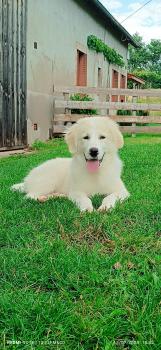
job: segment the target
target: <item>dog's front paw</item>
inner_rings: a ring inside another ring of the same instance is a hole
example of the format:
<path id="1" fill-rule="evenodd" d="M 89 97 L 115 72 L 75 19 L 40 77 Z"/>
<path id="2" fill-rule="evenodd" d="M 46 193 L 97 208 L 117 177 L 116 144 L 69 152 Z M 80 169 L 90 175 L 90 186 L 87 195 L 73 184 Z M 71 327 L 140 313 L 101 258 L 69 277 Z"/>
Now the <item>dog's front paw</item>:
<path id="1" fill-rule="evenodd" d="M 81 212 L 92 212 L 93 210 L 93 206 L 92 205 L 90 206 L 81 206 L 80 208 Z"/>
<path id="2" fill-rule="evenodd" d="M 68 198 L 74 202 L 80 210 L 82 212 L 92 212 L 93 210 L 93 206 L 91 201 L 90 198 L 87 197 L 84 193 L 80 192 L 74 192 L 69 194 Z"/>
<path id="3" fill-rule="evenodd" d="M 42 195 L 38 197 L 37 200 L 42 203 L 47 201 L 48 200 L 48 196 Z"/>
<path id="4" fill-rule="evenodd" d="M 126 190 L 124 191 L 122 191 L 118 197 L 119 197 L 120 202 L 122 202 L 130 197 L 130 193 Z"/>
<path id="5" fill-rule="evenodd" d="M 116 200 L 116 196 L 113 194 L 112 194 L 108 196 L 104 198 L 104 199 L 101 205 L 98 209 L 98 211 L 107 211 L 115 207 Z"/>
<path id="6" fill-rule="evenodd" d="M 99 212 L 105 212 L 113 208 L 113 206 L 102 204 L 98 209 Z"/>

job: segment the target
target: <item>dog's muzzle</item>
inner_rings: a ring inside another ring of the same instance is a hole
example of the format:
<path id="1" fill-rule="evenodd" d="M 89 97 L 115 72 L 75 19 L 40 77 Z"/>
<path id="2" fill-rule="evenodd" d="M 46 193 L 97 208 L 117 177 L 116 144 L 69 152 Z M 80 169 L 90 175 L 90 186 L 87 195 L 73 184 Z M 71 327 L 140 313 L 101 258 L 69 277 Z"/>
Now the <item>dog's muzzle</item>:
<path id="1" fill-rule="evenodd" d="M 103 157 L 100 159 L 98 159 L 98 157 L 87 159 L 84 153 L 84 156 L 85 158 L 88 171 L 94 173 L 92 172 L 97 172 L 103 160 L 104 156 L 103 154 Z"/>

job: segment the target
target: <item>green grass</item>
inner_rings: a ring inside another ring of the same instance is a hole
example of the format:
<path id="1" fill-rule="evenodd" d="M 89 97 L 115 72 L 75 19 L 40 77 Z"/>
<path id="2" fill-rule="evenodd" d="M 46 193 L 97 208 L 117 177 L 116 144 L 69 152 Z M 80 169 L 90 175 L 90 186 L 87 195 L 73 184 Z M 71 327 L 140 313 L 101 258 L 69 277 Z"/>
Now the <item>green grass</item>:
<path id="1" fill-rule="evenodd" d="M 1 289 L 0 296 L 1 344 L 0 349 L 34 349 L 42 350 L 46 349 L 89 350 L 116 350 L 120 349 L 145 350 L 161 349 L 161 327 L 160 308 L 161 303 L 160 288 L 160 272 L 159 245 L 161 234 L 161 137 L 152 137 L 144 135 L 134 138 L 127 137 L 125 146 L 120 153 L 125 165 L 123 177 L 131 196 L 126 202 L 117 205 L 116 209 L 108 213 L 103 214 L 98 212 L 81 214 L 74 204 L 65 198 L 57 199 L 52 199 L 42 204 L 25 199 L 21 193 L 13 193 L 9 190 L 11 185 L 20 181 L 32 168 L 45 160 L 58 156 L 63 157 L 70 156 L 62 139 L 51 141 L 45 145 L 37 143 L 35 147 L 38 151 L 30 155 L 22 155 L 14 156 L 0 160 L 0 186 L 1 244 L 0 259 Z M 99 206 L 101 199 L 98 195 L 93 198 L 95 208 Z M 55 345 L 54 341 L 63 342 Z M 21 342 L 14 345 L 13 341 Z"/>

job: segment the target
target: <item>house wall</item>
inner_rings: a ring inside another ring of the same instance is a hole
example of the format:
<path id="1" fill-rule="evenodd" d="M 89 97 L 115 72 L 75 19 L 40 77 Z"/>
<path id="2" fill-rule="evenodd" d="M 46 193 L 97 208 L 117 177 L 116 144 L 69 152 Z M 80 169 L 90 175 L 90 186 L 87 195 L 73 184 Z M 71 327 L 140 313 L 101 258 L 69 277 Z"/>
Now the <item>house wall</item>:
<path id="1" fill-rule="evenodd" d="M 87 86 L 98 86 L 98 67 L 102 69 L 102 87 L 111 86 L 112 68 L 119 69 L 110 65 L 104 59 L 103 55 L 95 53 L 87 48 L 87 36 L 93 34 L 105 41 L 110 46 L 116 49 L 124 57 L 125 63 L 127 60 L 127 44 L 121 42 L 117 35 L 111 33 L 110 29 L 106 29 L 105 24 L 100 22 L 94 13 L 93 15 L 79 0 L 28 0 L 27 47 L 27 109 L 28 143 L 30 144 L 36 139 L 45 140 L 49 138 L 49 129 L 51 128 L 53 115 L 53 86 L 71 86 L 76 85 L 77 73 L 77 49 L 87 54 Z M 34 130 L 34 124 L 37 124 L 37 130 Z M 34 46 L 34 42 L 37 43 L 37 50 Z M 120 70 L 124 73 L 126 71 Z"/>

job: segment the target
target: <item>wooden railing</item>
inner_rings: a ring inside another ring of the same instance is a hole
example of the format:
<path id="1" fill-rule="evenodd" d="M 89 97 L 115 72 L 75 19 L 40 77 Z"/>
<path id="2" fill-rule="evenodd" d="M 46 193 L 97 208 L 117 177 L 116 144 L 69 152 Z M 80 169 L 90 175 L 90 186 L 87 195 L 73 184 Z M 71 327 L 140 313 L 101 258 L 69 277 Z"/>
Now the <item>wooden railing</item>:
<path id="1" fill-rule="evenodd" d="M 54 92 L 54 107 L 53 130 L 53 134 L 59 134 L 65 132 L 66 126 L 69 122 L 72 123 L 85 116 L 92 117 L 91 115 L 72 113 L 72 110 L 97 110 L 98 114 L 97 116 L 100 117 L 104 115 L 111 118 L 120 124 L 120 128 L 123 133 L 128 133 L 132 134 L 139 133 L 161 133 L 161 103 L 155 103 L 155 98 L 161 102 L 161 89 L 147 89 L 143 90 L 135 89 L 111 89 L 83 87 L 68 87 L 66 88 L 56 88 Z M 78 94 L 87 94 L 94 99 L 91 101 L 74 101 L 70 99 L 71 95 Z M 120 100 L 120 96 L 125 96 L 125 102 L 110 102 L 112 96 L 118 96 L 118 101 Z M 132 115 L 117 115 L 119 110 L 130 111 Z M 137 116 L 137 111 L 146 111 L 148 115 Z M 152 101 L 149 99 L 153 97 Z M 149 102 L 146 102 L 148 98 Z"/>

